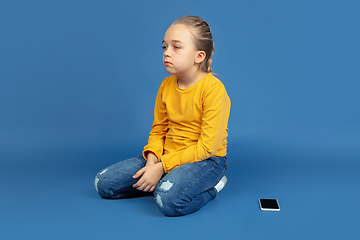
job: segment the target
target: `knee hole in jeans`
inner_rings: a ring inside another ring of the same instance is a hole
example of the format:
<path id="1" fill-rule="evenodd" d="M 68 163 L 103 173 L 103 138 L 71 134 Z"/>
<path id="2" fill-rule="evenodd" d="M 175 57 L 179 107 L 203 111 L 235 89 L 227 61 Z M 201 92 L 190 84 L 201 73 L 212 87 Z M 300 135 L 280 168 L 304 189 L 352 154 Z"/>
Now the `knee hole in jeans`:
<path id="1" fill-rule="evenodd" d="M 98 184 L 100 180 L 99 176 L 100 176 L 109 170 L 108 169 L 108 168 L 105 169 L 100 171 L 96 176 L 94 181 L 94 185 L 97 192 L 99 193 Z"/>

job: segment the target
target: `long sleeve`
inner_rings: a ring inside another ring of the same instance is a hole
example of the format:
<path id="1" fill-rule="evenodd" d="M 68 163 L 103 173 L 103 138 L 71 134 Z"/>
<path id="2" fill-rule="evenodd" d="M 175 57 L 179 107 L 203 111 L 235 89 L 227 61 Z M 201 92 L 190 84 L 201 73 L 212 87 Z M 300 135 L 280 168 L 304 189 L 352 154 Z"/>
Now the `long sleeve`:
<path id="1" fill-rule="evenodd" d="M 143 153 L 145 159 L 148 152 L 152 152 L 156 155 L 159 160 L 163 154 L 165 138 L 166 134 L 168 131 L 168 120 L 167 115 L 166 108 L 165 104 L 161 101 L 163 88 L 164 88 L 163 84 L 162 84 L 159 89 L 157 95 L 155 103 L 154 115 L 154 119 L 151 131 L 149 136 L 148 143 L 144 148 Z"/>

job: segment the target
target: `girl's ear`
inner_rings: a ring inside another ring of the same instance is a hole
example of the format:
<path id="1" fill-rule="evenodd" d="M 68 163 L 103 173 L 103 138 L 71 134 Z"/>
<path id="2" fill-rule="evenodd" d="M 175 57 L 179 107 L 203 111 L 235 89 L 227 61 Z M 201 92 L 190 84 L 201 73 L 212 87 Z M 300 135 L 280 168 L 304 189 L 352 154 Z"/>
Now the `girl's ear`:
<path id="1" fill-rule="evenodd" d="M 205 51 L 198 51 L 196 56 L 195 63 L 195 64 L 203 62 L 205 59 L 206 55 Z"/>

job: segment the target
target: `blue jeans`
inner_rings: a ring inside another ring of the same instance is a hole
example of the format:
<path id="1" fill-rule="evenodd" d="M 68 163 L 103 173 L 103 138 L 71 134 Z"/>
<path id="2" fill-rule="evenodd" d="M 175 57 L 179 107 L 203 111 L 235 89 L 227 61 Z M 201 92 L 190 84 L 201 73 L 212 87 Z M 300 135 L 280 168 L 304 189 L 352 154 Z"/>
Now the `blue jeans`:
<path id="1" fill-rule="evenodd" d="M 153 194 L 157 205 L 160 211 L 167 216 L 177 216 L 189 214 L 198 210 L 207 203 L 215 198 L 218 193 L 214 187 L 224 175 L 227 169 L 227 162 L 226 157 L 212 157 L 199 162 L 189 163 L 178 167 L 163 176 L 159 182 Z M 95 187 L 100 196 L 107 199 L 116 199 L 132 197 L 144 195 L 150 195 L 132 187 L 140 178 L 135 179 L 132 177 L 135 173 L 146 165 L 146 160 L 141 156 L 122 161 L 112 165 L 102 170 L 96 175 L 95 182 Z"/>

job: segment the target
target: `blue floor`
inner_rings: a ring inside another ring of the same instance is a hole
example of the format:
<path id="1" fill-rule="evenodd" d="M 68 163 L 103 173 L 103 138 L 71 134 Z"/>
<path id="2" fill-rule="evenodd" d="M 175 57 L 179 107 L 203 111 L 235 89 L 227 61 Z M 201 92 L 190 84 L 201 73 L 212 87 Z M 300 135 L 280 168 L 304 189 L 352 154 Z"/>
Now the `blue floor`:
<path id="1" fill-rule="evenodd" d="M 0 202 L 1 210 L 1 235 L 9 239 L 156 239 L 167 235 L 173 239 L 236 239 L 285 239 L 357 239 L 360 235 L 357 230 L 359 213 L 358 204 L 359 199 L 360 167 L 350 161 L 345 164 L 330 163 L 336 151 L 331 151 L 332 155 L 312 152 L 307 155 L 306 150 L 289 152 L 281 155 L 275 151 L 271 152 L 264 147 L 262 152 L 254 146 L 244 144 L 240 148 L 234 143 L 229 145 L 229 159 L 228 183 L 219 196 L 196 213 L 181 217 L 165 217 L 158 210 L 151 197 L 117 200 L 104 200 L 99 197 L 93 187 L 93 178 L 98 170 L 114 162 L 122 156 L 129 157 L 137 151 L 129 149 L 125 151 L 117 148 L 99 149 L 92 147 L 74 150 L 47 150 L 24 153 L 2 154 L 2 158 L 9 160 L 1 162 L 2 178 L 3 182 Z M 264 212 L 259 209 L 258 198 L 277 198 L 281 208 L 281 212 Z M 308 158 L 302 164 L 285 162 L 293 154 L 293 158 L 300 157 Z M 320 157 L 330 159 L 328 165 L 314 159 Z M 241 152 L 240 160 L 234 149 Z M 263 160 L 267 154 L 268 162 Z"/>
<path id="2" fill-rule="evenodd" d="M 303 1 L 266 0 L 248 1 L 144 1 L 109 1 L 75 0 L 69 1 L 0 1 L 0 167 L 2 183 L 0 187 L 0 240 L 106 239 L 172 239 L 202 239 L 288 240 L 359 239 L 360 131 L 359 90 L 360 68 L 359 1 L 352 0 L 338 1 L 307 0 Z M 163 67 L 161 43 L 166 30 L 176 18 L 188 14 L 200 16 L 210 23 L 215 43 L 215 52 L 212 67 L 226 87 L 232 103 L 229 122 L 228 183 L 216 199 L 197 212 L 188 216 L 169 218 L 159 212 L 152 197 L 106 201 L 100 198 L 94 189 L 93 180 L 99 170 L 121 160 L 140 155 L 142 148 L 146 143 L 152 122 L 155 97 L 161 82 L 168 74 Z M 278 198 L 281 212 L 262 212 L 258 205 L 258 198 Z"/>

